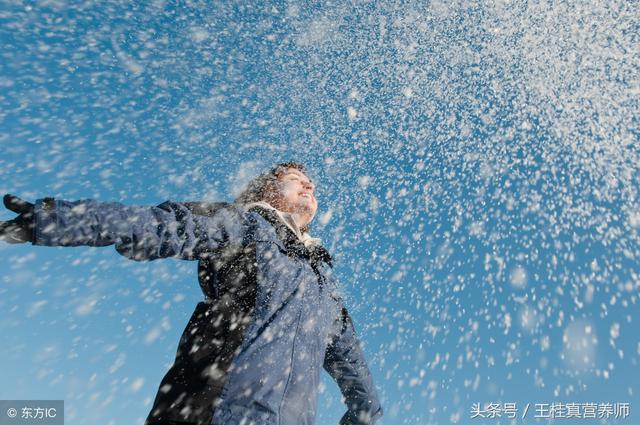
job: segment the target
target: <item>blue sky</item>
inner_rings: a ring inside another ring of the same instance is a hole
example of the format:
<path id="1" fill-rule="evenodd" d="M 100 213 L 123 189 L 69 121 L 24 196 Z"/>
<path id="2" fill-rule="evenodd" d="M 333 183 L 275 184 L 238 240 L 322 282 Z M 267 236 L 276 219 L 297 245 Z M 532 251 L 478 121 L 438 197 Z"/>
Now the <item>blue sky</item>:
<path id="1" fill-rule="evenodd" d="M 472 403 L 530 403 L 529 416 L 515 423 L 532 423 L 535 403 L 631 403 L 631 417 L 618 423 L 632 423 L 639 400 L 636 382 L 640 341 L 635 320 L 639 283 L 638 127 L 637 72 L 637 12 L 629 4 L 485 2 L 370 2 L 339 4 L 272 2 L 257 6 L 195 2 L 97 2 L 7 2 L 0 17 L 0 190 L 32 199 L 47 196 L 153 205 L 169 200 L 231 200 L 251 176 L 281 160 L 305 162 L 317 183 L 320 208 L 314 231 L 337 257 L 336 267 L 386 411 L 382 424 L 511 423 L 504 419 L 471 419 Z M 64 399 L 67 423 L 142 423 L 160 380 L 173 359 L 178 339 L 200 294 L 193 263 L 168 260 L 145 263 L 128 262 L 109 248 L 53 248 L 0 245 L 0 328 L 7 348 L 0 353 L 0 399 Z M 335 424 L 343 410 L 336 387 L 325 377 L 317 424 Z M 595 423 L 599 420 L 579 419 L 572 423 Z"/>

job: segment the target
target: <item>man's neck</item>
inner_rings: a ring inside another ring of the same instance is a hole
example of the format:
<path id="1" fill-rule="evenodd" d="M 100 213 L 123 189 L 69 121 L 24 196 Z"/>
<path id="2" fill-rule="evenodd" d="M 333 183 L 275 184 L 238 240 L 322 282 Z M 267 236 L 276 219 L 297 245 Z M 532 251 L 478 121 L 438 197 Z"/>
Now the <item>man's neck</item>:
<path id="1" fill-rule="evenodd" d="M 301 215 L 303 214 L 295 213 L 284 213 L 290 215 L 295 223 L 297 228 L 299 229 L 303 229 L 305 225 L 300 223 L 304 223 L 306 224 L 305 218 Z"/>

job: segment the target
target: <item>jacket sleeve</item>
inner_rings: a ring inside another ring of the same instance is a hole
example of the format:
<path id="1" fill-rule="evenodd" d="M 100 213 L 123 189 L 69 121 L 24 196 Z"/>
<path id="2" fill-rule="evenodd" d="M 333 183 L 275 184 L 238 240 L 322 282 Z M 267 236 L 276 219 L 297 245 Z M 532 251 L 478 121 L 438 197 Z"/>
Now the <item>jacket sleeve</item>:
<path id="1" fill-rule="evenodd" d="M 50 199 L 38 200 L 35 205 L 34 245 L 57 246 L 92 246 L 96 247 L 114 245 L 117 251 L 125 257 L 135 260 L 151 260 L 170 257 L 192 260 L 211 254 L 231 243 L 242 243 L 243 225 L 240 215 L 236 210 L 228 209 L 221 210 L 211 217 L 193 214 L 187 207 L 179 203 L 167 202 L 155 207 L 144 206 L 128 206 L 118 203 L 102 203 L 91 200 L 72 201 L 54 200 Z"/>
<path id="2" fill-rule="evenodd" d="M 339 330 L 332 339 L 326 350 L 324 365 L 325 370 L 329 373 L 339 386 L 342 394 L 345 399 L 348 410 L 340 421 L 340 425 L 371 425 L 382 415 L 382 411 L 370 372 L 368 368 L 351 320 L 347 310 L 343 306 L 339 321 Z"/>

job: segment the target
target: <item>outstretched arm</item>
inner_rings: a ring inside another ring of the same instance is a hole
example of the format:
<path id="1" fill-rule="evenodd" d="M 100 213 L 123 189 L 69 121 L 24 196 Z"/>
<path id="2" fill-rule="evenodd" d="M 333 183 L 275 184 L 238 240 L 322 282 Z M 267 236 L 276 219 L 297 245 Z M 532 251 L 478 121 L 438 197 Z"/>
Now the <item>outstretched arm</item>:
<path id="1" fill-rule="evenodd" d="M 46 198 L 37 201 L 32 207 L 30 229 L 31 242 L 36 245 L 55 246 L 105 246 L 113 244 L 119 253 L 133 260 L 151 260 L 160 258 L 173 257 L 184 259 L 196 259 L 215 252 L 230 243 L 241 243 L 243 230 L 242 221 L 238 213 L 230 209 L 222 209 L 212 217 L 193 214 L 184 204 L 167 202 L 156 207 L 127 206 L 119 203 L 102 203 L 91 200 L 86 200 L 71 202 Z"/>
<path id="2" fill-rule="evenodd" d="M 373 382 L 351 320 L 347 310 L 343 306 L 338 325 L 340 328 L 327 348 L 325 358 L 324 367 L 339 386 L 346 403 L 348 410 L 340 421 L 340 425 L 371 425 L 382 415 L 382 411 Z"/>
<path id="3" fill-rule="evenodd" d="M 34 225 L 34 205 L 31 203 L 9 194 L 6 194 L 3 198 L 3 203 L 7 209 L 18 214 L 16 217 L 8 221 L 0 221 L 0 240 L 12 244 L 24 243 L 33 241 Z"/>

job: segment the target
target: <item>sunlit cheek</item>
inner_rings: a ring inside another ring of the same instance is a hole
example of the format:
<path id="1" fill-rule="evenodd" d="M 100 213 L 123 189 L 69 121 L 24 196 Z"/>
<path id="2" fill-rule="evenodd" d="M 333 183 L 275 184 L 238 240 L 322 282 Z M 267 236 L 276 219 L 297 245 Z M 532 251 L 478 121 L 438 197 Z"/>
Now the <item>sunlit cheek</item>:
<path id="1" fill-rule="evenodd" d="M 285 195 L 289 196 L 289 197 L 297 194 L 297 189 L 294 185 L 290 184 L 289 185 L 285 185 L 283 192 Z"/>
<path id="2" fill-rule="evenodd" d="M 287 202 L 292 202 L 296 200 L 297 196 L 297 190 L 294 184 L 288 184 L 284 183 L 280 188 L 280 193 L 283 199 Z"/>

